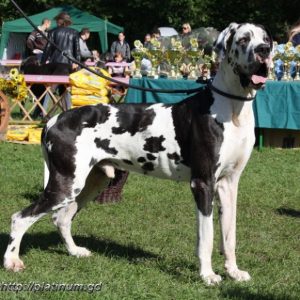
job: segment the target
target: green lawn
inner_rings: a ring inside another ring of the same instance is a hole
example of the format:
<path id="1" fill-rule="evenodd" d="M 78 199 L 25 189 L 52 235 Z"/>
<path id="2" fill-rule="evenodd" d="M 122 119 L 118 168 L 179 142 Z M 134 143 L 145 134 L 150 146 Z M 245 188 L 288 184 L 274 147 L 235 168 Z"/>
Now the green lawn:
<path id="1" fill-rule="evenodd" d="M 0 268 L 0 284 L 17 283 L 70 283 L 85 284 L 102 283 L 102 290 L 93 293 L 83 292 L 0 292 L 0 299 L 178 299 L 253 299 L 257 300 L 276 299 L 300 299 L 300 150 L 287 150 L 265 149 L 261 151 L 254 151 L 240 182 L 238 206 L 237 254 L 239 266 L 249 272 L 253 279 L 246 283 L 236 283 L 226 277 L 223 267 L 223 259 L 218 250 L 219 238 L 219 229 L 216 213 L 215 224 L 215 245 L 213 255 L 213 267 L 225 280 L 217 287 L 207 287 L 200 280 L 198 274 L 198 260 L 195 254 L 196 229 L 195 224 L 195 209 L 188 183 L 179 183 L 131 174 L 125 187 L 122 201 L 117 204 L 104 204 L 92 203 L 77 216 L 73 223 L 73 233 L 78 244 L 87 247 L 93 251 L 93 256 L 79 259 L 69 256 L 49 216 L 34 225 L 25 236 L 21 248 L 21 256 L 27 268 L 23 273 L 12 273 Z M 0 260 L 2 265 L 10 228 L 10 215 L 26 206 L 39 195 L 43 182 L 42 161 L 39 146 L 0 143 L 0 199 L 1 203 Z"/>

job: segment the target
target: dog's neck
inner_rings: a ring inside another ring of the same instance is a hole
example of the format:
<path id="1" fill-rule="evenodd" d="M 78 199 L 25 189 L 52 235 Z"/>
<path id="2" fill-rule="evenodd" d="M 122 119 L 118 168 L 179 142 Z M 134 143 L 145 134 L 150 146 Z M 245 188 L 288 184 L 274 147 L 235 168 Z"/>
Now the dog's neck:
<path id="1" fill-rule="evenodd" d="M 213 81 L 213 85 L 221 91 L 225 93 L 241 97 L 250 98 L 255 96 L 256 92 L 256 91 L 250 88 L 246 88 L 242 87 L 239 76 L 235 74 L 231 66 L 226 62 L 226 57 L 220 64 L 219 69 Z"/>
<path id="2" fill-rule="evenodd" d="M 254 97 L 256 93 L 256 91 L 252 89 L 246 89 L 241 86 L 240 79 L 238 75 L 234 73 L 230 65 L 229 66 L 224 60 L 220 65 L 217 73 L 212 83 L 215 87 L 225 93 L 247 98 Z M 253 121 L 252 101 L 247 101 L 235 100 L 231 98 L 226 96 L 218 95 L 217 99 L 221 102 L 219 105 L 228 107 L 227 112 L 230 114 L 225 117 L 226 121 L 232 120 L 235 126 L 239 127 L 247 124 Z"/>

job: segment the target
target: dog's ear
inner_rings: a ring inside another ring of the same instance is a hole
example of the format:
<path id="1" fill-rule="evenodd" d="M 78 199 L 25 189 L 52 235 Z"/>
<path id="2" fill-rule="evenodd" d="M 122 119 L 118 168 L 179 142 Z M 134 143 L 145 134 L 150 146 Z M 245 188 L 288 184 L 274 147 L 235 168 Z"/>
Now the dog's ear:
<path id="1" fill-rule="evenodd" d="M 235 23 L 232 23 L 220 33 L 217 39 L 214 43 L 214 50 L 221 60 L 222 59 L 225 57 L 226 50 L 230 48 L 230 45 L 232 41 L 233 35 L 234 35 L 239 24 Z"/>

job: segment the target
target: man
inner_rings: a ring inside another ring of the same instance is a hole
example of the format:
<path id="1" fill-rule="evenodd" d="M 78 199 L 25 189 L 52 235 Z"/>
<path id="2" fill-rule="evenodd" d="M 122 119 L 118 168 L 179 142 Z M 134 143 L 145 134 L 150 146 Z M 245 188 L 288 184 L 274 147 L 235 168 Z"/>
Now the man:
<path id="1" fill-rule="evenodd" d="M 86 41 L 89 39 L 90 35 L 90 30 L 87 28 L 82 28 L 81 32 L 80 33 L 80 38 L 79 42 L 81 59 L 83 61 L 85 61 L 89 59 L 94 59 L 97 53 L 96 53 L 97 51 L 96 50 L 90 51 L 87 45 Z"/>
<path id="2" fill-rule="evenodd" d="M 79 35 L 78 31 L 69 27 L 72 23 L 70 16 L 66 12 L 62 12 L 55 17 L 57 27 L 50 31 L 48 36 L 49 40 L 59 47 L 64 53 L 73 58 L 80 60 Z M 53 63 L 64 63 L 72 65 L 72 69 L 76 69 L 78 65 L 74 63 L 69 59 L 60 51 L 50 43 L 48 42 L 44 50 L 41 63 L 46 63 L 46 61 Z"/>
<path id="3" fill-rule="evenodd" d="M 47 61 L 50 63 L 55 63 L 66 64 L 66 70 L 70 67 L 73 71 L 77 69 L 78 65 L 71 60 L 62 53 L 65 53 L 70 57 L 80 61 L 79 34 L 77 30 L 68 27 L 73 23 L 68 13 L 62 12 L 54 18 L 58 26 L 49 32 L 49 40 L 51 41 L 60 48 L 60 50 L 55 47 L 52 43 L 48 42 L 45 48 L 42 58 L 41 63 L 46 63 Z M 69 92 L 66 94 L 64 106 L 68 109 L 71 107 L 70 96 Z M 43 104 L 45 109 L 47 109 L 49 100 L 49 95 L 47 95 L 45 99 Z M 59 94 L 62 95 L 65 90 L 65 86 L 59 86 Z M 58 86 L 53 86 L 52 89 L 55 90 Z"/>
<path id="4" fill-rule="evenodd" d="M 48 32 L 47 33 L 48 30 L 51 26 L 51 20 L 47 18 L 43 19 L 41 24 L 42 25 L 38 26 L 39 31 L 37 30 L 32 31 L 27 39 L 26 44 L 31 53 L 29 54 L 40 55 L 40 57 L 47 43 L 47 41 L 45 37 L 41 34 L 41 32 L 45 35 L 47 36 Z"/>
<path id="5" fill-rule="evenodd" d="M 130 61 L 131 56 L 130 52 L 130 48 L 129 44 L 125 41 L 125 36 L 124 32 L 120 32 L 118 35 L 118 40 L 114 41 L 111 46 L 111 54 L 113 58 L 117 52 L 120 52 L 125 60 L 128 62 Z"/>

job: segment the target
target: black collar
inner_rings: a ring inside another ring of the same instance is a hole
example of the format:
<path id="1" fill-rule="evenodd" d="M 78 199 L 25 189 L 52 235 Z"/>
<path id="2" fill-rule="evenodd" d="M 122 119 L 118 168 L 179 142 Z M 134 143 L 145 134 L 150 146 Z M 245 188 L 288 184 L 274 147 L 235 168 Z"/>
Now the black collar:
<path id="1" fill-rule="evenodd" d="M 251 101 L 256 97 L 247 97 L 239 96 L 227 93 L 220 90 L 214 86 L 213 86 L 212 82 L 208 82 L 208 86 L 210 89 L 218 94 L 223 96 L 229 98 L 241 101 Z"/>

